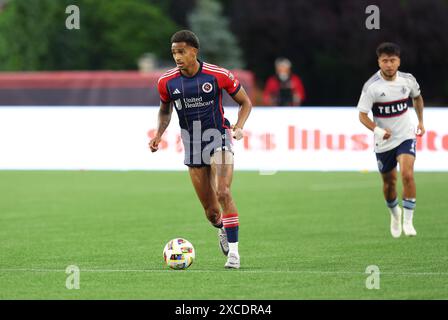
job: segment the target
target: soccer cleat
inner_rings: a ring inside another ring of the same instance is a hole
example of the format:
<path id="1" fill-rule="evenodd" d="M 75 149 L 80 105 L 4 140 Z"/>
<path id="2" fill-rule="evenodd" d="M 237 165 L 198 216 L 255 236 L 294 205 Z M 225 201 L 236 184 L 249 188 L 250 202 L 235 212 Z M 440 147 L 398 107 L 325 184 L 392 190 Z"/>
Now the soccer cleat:
<path id="1" fill-rule="evenodd" d="M 395 238 L 399 238 L 402 232 L 401 218 L 402 216 L 402 210 L 400 207 L 396 207 L 399 212 L 398 214 L 391 214 L 391 218 L 390 229 L 391 235 Z"/>
<path id="2" fill-rule="evenodd" d="M 225 256 L 227 256 L 229 251 L 229 246 L 227 238 L 227 235 L 224 228 L 219 228 L 218 231 L 219 245 L 221 250 Z"/>
<path id="3" fill-rule="evenodd" d="M 226 261 L 225 268 L 231 269 L 229 268 L 238 269 L 240 268 L 240 259 L 239 255 L 236 254 L 232 252 L 233 253 L 229 253 L 228 256 L 227 263 Z"/>
<path id="4" fill-rule="evenodd" d="M 412 223 L 412 219 L 411 221 L 403 221 L 403 230 L 405 235 L 408 236 L 416 236 L 417 234 L 417 233 Z"/>

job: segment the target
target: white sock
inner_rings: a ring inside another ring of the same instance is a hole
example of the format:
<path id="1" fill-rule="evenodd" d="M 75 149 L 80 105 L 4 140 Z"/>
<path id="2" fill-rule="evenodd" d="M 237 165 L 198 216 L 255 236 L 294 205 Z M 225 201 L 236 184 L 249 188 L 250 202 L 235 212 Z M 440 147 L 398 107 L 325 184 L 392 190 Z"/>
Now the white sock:
<path id="1" fill-rule="evenodd" d="M 415 210 L 411 209 L 404 208 L 404 221 L 411 222 L 412 224 L 413 215 L 414 211 Z"/>
<path id="2" fill-rule="evenodd" d="M 239 255 L 238 250 L 238 242 L 233 242 L 235 243 L 230 242 L 228 243 L 229 245 L 229 253 L 233 253 Z"/>
<path id="3" fill-rule="evenodd" d="M 390 213 L 391 214 L 395 217 L 399 217 L 398 216 L 400 212 L 400 208 L 399 205 L 394 206 L 396 207 L 390 208 L 388 206 L 388 209 Z"/>
<path id="4" fill-rule="evenodd" d="M 404 219 L 405 222 L 409 222 L 412 223 L 413 215 L 415 209 L 416 203 L 416 199 L 414 198 L 403 198 Z"/>

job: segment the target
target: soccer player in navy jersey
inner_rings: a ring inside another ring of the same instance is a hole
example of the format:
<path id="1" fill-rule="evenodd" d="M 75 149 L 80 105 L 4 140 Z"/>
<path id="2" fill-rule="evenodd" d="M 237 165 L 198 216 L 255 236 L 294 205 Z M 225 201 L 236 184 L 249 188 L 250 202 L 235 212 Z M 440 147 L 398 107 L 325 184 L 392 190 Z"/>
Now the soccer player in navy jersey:
<path id="1" fill-rule="evenodd" d="M 252 108 L 252 104 L 245 90 L 231 72 L 221 67 L 198 60 L 199 40 L 195 34 L 188 30 L 182 30 L 175 33 L 171 39 L 171 52 L 177 67 L 167 71 L 158 79 L 158 90 L 161 100 L 158 119 L 158 126 L 156 136 L 150 141 L 149 145 L 152 152 L 157 151 L 162 136 L 169 124 L 174 106 L 178 114 L 182 140 L 185 151 L 185 158 L 184 163 L 188 166 L 190 177 L 198 197 L 204 209 L 207 218 L 218 231 L 219 243 L 222 251 L 227 257 L 226 268 L 240 268 L 240 258 L 238 250 L 238 234 L 239 226 L 238 211 L 231 194 L 231 186 L 233 175 L 233 162 L 232 137 L 238 140 L 243 138 L 243 128 Z M 222 92 L 223 88 L 240 105 L 237 122 L 233 125 L 224 117 L 224 110 L 222 104 Z"/>

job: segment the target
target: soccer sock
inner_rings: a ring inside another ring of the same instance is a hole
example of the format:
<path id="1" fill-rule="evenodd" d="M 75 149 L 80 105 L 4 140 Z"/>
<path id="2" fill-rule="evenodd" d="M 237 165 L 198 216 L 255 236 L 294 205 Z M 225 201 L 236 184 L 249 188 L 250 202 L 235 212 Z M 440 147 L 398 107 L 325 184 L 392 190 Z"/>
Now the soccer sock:
<path id="1" fill-rule="evenodd" d="M 223 228 L 223 223 L 221 220 L 221 222 L 217 224 L 213 224 L 214 227 L 219 229 Z"/>
<path id="2" fill-rule="evenodd" d="M 416 199 L 414 198 L 405 198 L 407 199 L 403 199 L 404 218 L 404 221 L 411 221 L 412 223 L 413 214 L 415 209 L 416 203 Z"/>
<path id="3" fill-rule="evenodd" d="M 229 243 L 229 252 L 236 253 L 238 254 L 238 242 L 232 242 L 234 243 Z"/>
<path id="4" fill-rule="evenodd" d="M 239 253 L 238 252 L 238 236 L 239 224 L 238 213 L 232 213 L 228 214 L 223 214 L 223 218 L 222 219 L 225 230 L 226 230 L 227 238 L 229 245 L 229 252 Z"/>
<path id="5" fill-rule="evenodd" d="M 394 200 L 390 201 L 386 201 L 386 203 L 390 213 L 395 216 L 397 216 L 399 213 L 398 199 L 397 198 Z"/>

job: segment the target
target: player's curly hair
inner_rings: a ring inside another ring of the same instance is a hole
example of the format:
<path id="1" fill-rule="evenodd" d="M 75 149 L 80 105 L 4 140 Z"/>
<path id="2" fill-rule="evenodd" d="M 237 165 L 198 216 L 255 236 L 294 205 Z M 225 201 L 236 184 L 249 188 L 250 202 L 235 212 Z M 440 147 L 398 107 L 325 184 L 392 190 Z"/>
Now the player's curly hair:
<path id="1" fill-rule="evenodd" d="M 171 43 L 180 42 L 184 42 L 191 46 L 196 48 L 199 49 L 199 45 L 200 46 L 198 37 L 191 31 L 189 30 L 181 30 L 177 32 L 171 37 Z"/>
<path id="2" fill-rule="evenodd" d="M 400 47 L 397 44 L 389 42 L 383 42 L 377 47 L 376 52 L 378 58 L 383 54 L 389 55 L 390 56 L 394 55 L 400 57 L 401 51 Z"/>

